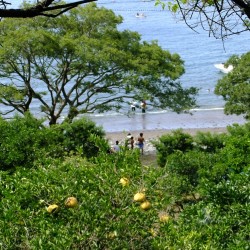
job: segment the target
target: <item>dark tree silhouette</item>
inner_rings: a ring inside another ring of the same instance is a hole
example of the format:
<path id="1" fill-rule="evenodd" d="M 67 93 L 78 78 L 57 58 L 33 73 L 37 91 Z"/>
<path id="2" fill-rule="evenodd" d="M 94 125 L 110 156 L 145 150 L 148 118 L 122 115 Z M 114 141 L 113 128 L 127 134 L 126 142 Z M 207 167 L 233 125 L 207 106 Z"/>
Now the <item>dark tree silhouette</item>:
<path id="1" fill-rule="evenodd" d="M 76 7 L 81 4 L 97 1 L 95 0 L 87 0 L 77 1 L 69 3 L 65 3 L 65 2 L 61 4 L 54 0 L 47 0 L 39 1 L 28 8 L 16 9 L 11 9 L 11 3 L 8 2 L 3 0 L 0 0 L 0 18 L 30 18 L 38 16 L 56 17 L 69 10 Z"/>
<path id="2" fill-rule="evenodd" d="M 221 38 L 223 39 L 229 36 L 241 33 L 245 31 L 250 31 L 250 0 L 192 0 L 188 1 L 184 0 L 175 0 L 167 3 L 168 5 L 161 0 L 156 0 L 157 4 L 161 4 L 165 7 L 168 6 L 170 10 L 176 14 L 177 18 L 181 17 L 182 20 L 192 29 L 196 31 L 198 26 L 201 26 L 204 30 L 208 31 L 210 36 L 214 36 L 216 38 Z"/>

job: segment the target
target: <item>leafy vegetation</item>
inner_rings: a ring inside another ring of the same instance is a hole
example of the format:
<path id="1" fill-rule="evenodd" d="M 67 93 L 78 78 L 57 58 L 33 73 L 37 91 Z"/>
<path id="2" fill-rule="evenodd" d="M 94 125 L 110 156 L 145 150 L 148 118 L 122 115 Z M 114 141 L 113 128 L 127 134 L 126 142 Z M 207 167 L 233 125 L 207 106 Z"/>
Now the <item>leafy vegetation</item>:
<path id="1" fill-rule="evenodd" d="M 246 119 L 250 120 L 250 61 L 250 52 L 239 56 L 234 55 L 227 61 L 225 65 L 233 65 L 233 70 L 222 78 L 218 82 L 215 89 L 215 94 L 222 96 L 225 101 L 225 108 L 224 110 L 226 114 L 234 114 L 239 115 L 243 114 Z"/>
<path id="2" fill-rule="evenodd" d="M 56 124 L 65 119 L 69 122 L 85 113 L 101 113 L 113 110 L 119 111 L 130 106 L 131 101 L 137 101 L 148 100 L 148 105 L 161 109 L 168 109 L 178 112 L 187 111 L 196 106 L 195 97 L 198 91 L 195 87 L 185 88 L 180 83 L 179 79 L 184 72 L 184 63 L 178 54 L 172 53 L 161 48 L 156 41 L 149 42 L 141 41 L 140 34 L 127 30 L 119 31 L 118 25 L 122 23 L 122 17 L 115 15 L 113 11 L 103 8 L 99 8 L 94 4 L 90 4 L 83 7 L 78 7 L 54 19 L 48 19 L 44 17 L 23 20 L 7 19 L 0 22 L 0 72 L 1 79 L 0 92 L 1 115 L 5 116 L 15 112 L 22 114 L 29 111 L 34 113 L 34 107 L 38 107 L 42 115 L 48 120 L 50 125 Z"/>
<path id="3" fill-rule="evenodd" d="M 160 138 L 158 142 L 155 143 L 158 155 L 158 163 L 160 166 L 164 166 L 166 164 L 167 158 L 169 155 L 177 151 L 180 151 L 185 152 L 192 149 L 193 147 L 193 138 L 188 134 L 182 132 L 182 130 L 176 130 L 172 132 L 174 133 L 172 134 L 167 135 L 169 134 L 164 135 Z"/>
<path id="4" fill-rule="evenodd" d="M 3 119 L 0 120 L 0 143 L 1 147 L 0 154 L 0 169 L 5 170 L 17 167 L 33 167 L 39 162 L 43 162 L 50 158 L 62 158 L 71 154 L 80 154 L 81 156 L 89 158 L 97 155 L 98 151 L 108 149 L 108 144 L 104 137 L 105 134 L 102 128 L 96 126 L 95 123 L 85 118 L 80 119 L 70 123 L 64 123 L 60 125 L 56 125 L 49 128 L 43 125 L 43 120 L 38 120 L 28 113 L 23 117 L 17 116 L 9 122 Z"/>
<path id="5" fill-rule="evenodd" d="M 45 132 L 38 135 L 27 132 L 23 137 L 34 136 L 36 142 L 40 142 L 39 136 L 43 137 L 49 133 L 56 134 L 55 138 L 65 138 L 62 142 L 53 144 L 71 150 L 63 157 L 59 154 L 52 154 L 33 162 L 33 166 L 23 164 L 12 169 L 0 171 L 0 243 L 2 249 L 184 249 L 249 249 L 250 216 L 249 201 L 250 186 L 249 182 L 250 166 L 250 124 L 230 126 L 226 134 L 218 134 L 200 133 L 192 137 L 179 130 L 160 138 L 158 157 L 162 166 L 153 166 L 142 164 L 139 150 L 128 150 L 124 148 L 118 153 L 108 153 L 106 149 L 106 141 L 101 142 L 103 132 L 84 119 L 70 125 L 50 127 Z M 93 130 L 83 139 L 93 143 L 96 135 L 100 136 L 95 145 L 100 149 L 88 158 L 83 155 L 84 150 L 78 150 L 82 143 L 79 137 L 87 126 Z M 21 131 L 38 127 L 40 132 L 44 130 L 39 121 L 31 117 L 21 118 L 17 117 L 14 122 L 9 122 L 9 126 L 20 122 Z M 31 143 L 29 150 L 34 147 L 37 151 L 44 152 L 52 145 L 47 144 Z M 5 138 L 9 130 L 14 143 L 16 139 L 6 123 L 1 122 L 1 126 L 5 125 L 6 130 Z M 73 206 L 68 204 L 69 197 L 74 200 Z M 164 146 L 168 153 L 164 155 Z M 71 141 L 75 139 L 75 146 Z"/>

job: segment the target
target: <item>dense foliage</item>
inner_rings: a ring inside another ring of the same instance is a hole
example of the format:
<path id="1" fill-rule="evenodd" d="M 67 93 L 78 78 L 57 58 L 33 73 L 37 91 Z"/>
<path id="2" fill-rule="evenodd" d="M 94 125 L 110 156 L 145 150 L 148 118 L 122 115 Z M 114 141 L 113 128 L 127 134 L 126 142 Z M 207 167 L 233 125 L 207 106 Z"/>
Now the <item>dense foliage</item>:
<path id="1" fill-rule="evenodd" d="M 129 150 L 124 148 L 118 153 L 107 153 L 105 147 L 101 147 L 96 157 L 85 158 L 77 148 L 71 148 L 73 154 L 62 157 L 47 157 L 37 161 L 34 167 L 17 167 L 11 171 L 0 171 L 0 243 L 2 249 L 142 249 L 248 249 L 249 245 L 250 217 L 249 197 L 250 189 L 249 179 L 250 169 L 250 123 L 243 126 L 235 125 L 228 128 L 228 133 L 222 134 L 199 133 L 192 138 L 179 130 L 162 137 L 156 147 L 160 147 L 159 156 L 165 146 L 168 153 L 160 158 L 161 167 L 146 166 L 141 164 L 139 149 Z M 139 192 L 145 194 L 145 199 L 150 202 L 151 207 L 143 202 L 136 202 L 134 195 Z M 79 203 L 70 209 L 65 202 L 68 197 L 76 197 Z M 30 118 L 26 120 L 20 120 L 21 124 L 37 124 Z M 79 121 L 73 130 L 80 134 L 78 126 L 82 127 L 85 121 Z M 92 138 L 91 132 L 86 138 Z M 169 150 L 171 144 L 175 149 Z M 54 205 L 52 211 L 49 205 Z M 182 146 L 177 147 L 179 141 Z M 98 145 L 102 144 L 100 140 Z"/>
<path id="2" fill-rule="evenodd" d="M 13 111 L 22 114 L 28 111 L 38 113 L 37 108 L 50 124 L 55 124 L 65 119 L 71 121 L 82 114 L 97 112 L 101 113 L 112 110 L 127 112 L 130 108 L 131 101 L 138 101 L 147 100 L 148 104 L 160 109 L 168 109 L 178 112 L 187 111 L 196 106 L 195 97 L 197 93 L 197 88 L 184 88 L 179 81 L 180 76 L 184 73 L 184 63 L 178 54 L 170 52 L 161 48 L 156 41 L 148 42 L 142 41 L 139 33 L 126 30 L 120 31 L 119 26 L 122 22 L 122 17 L 115 15 L 113 11 L 103 8 L 99 8 L 94 4 L 90 4 L 83 7 L 79 7 L 55 19 L 39 18 L 22 20 L 8 19 L 0 22 L 0 74 L 1 78 L 0 93 L 0 114 L 9 116 Z"/>
<path id="3" fill-rule="evenodd" d="M 35 166 L 38 162 L 42 162 L 49 158 L 61 158 L 70 154 L 75 154 L 76 152 L 84 157 L 90 158 L 91 157 L 97 155 L 100 148 L 108 149 L 108 145 L 104 137 L 105 134 L 102 128 L 96 126 L 95 123 L 84 118 L 77 120 L 72 123 L 64 123 L 60 125 L 56 125 L 49 127 L 43 125 L 43 120 L 38 120 L 28 113 L 23 117 L 16 116 L 13 120 L 9 121 L 2 119 L 0 121 L 0 144 L 1 148 L 0 153 L 0 169 L 3 170 L 12 169 L 16 167 L 30 167 Z"/>
<path id="4" fill-rule="evenodd" d="M 163 147 L 168 150 L 172 140 L 176 140 L 176 132 L 179 139 L 181 134 L 184 138 L 182 131 L 175 132 L 171 135 L 167 135 L 163 137 L 156 143 L 156 147 L 160 149 L 158 152 L 159 161 L 164 168 L 168 169 L 169 177 L 174 180 L 185 184 L 175 188 L 175 194 L 179 194 L 181 198 L 183 211 L 178 220 L 178 226 L 173 226 L 170 231 L 166 232 L 165 239 L 161 239 L 161 243 L 167 245 L 171 249 L 248 249 L 250 240 L 249 235 L 250 223 L 249 225 L 250 213 L 249 197 L 250 189 L 249 179 L 250 167 L 250 123 L 243 126 L 235 125 L 228 128 L 228 134 L 223 134 L 199 133 L 192 138 L 192 142 L 193 148 L 185 147 L 181 150 L 174 150 L 165 157 L 161 152 L 164 152 Z M 194 204 L 192 206 L 184 204 Z"/>
<path id="5" fill-rule="evenodd" d="M 215 89 L 215 94 L 222 96 L 225 101 L 225 110 L 224 108 L 226 114 L 235 114 L 239 115 L 243 114 L 246 119 L 250 119 L 250 52 L 247 53 L 240 56 L 233 55 L 226 63 L 225 66 L 231 65 L 233 66 L 233 70 L 222 78 L 218 82 Z"/>

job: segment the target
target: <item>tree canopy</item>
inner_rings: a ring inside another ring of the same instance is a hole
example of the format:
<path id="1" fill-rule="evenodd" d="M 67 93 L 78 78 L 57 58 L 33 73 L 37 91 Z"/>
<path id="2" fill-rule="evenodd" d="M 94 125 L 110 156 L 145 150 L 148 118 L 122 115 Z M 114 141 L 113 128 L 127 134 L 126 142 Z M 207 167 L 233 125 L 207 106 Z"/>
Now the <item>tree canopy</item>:
<path id="1" fill-rule="evenodd" d="M 225 0 L 220 1 L 216 0 L 190 0 L 192 1 L 180 0 L 168 1 L 156 0 L 156 4 L 162 4 L 164 8 L 167 7 L 185 22 L 191 29 L 196 30 L 199 25 L 205 30 L 209 32 L 209 35 L 213 36 L 216 38 L 220 38 L 224 39 L 226 37 L 234 34 L 238 34 L 245 31 L 250 31 L 250 0 Z"/>
<path id="2" fill-rule="evenodd" d="M 235 114 L 239 115 L 244 114 L 245 118 L 250 119 L 250 52 L 246 53 L 241 56 L 233 56 L 226 62 L 225 66 L 233 65 L 233 70 L 222 78 L 218 82 L 215 89 L 215 94 L 221 95 L 226 102 L 224 110 L 226 114 Z"/>
<path id="3" fill-rule="evenodd" d="M 6 19 L 0 22 L 0 75 L 1 79 L 0 88 L 0 103 L 6 107 L 0 112 L 3 116 L 15 111 L 23 114 L 28 111 L 33 112 L 32 107 L 40 105 L 40 112 L 44 113 L 51 124 L 55 124 L 63 116 L 68 120 L 74 119 L 77 115 L 96 112 L 105 112 L 111 110 L 119 110 L 128 106 L 131 101 L 148 100 L 150 105 L 162 109 L 169 109 L 178 112 L 186 111 L 196 106 L 195 102 L 196 88 L 184 89 L 178 79 L 184 72 L 183 62 L 178 54 L 172 54 L 159 46 L 156 41 L 149 42 L 141 41 L 140 34 L 126 30 L 120 31 L 116 28 L 122 21 L 122 16 L 117 16 L 110 10 L 99 8 L 94 4 L 90 4 L 84 7 L 75 8 L 66 14 L 62 15 L 55 19 L 49 19 L 42 17 L 24 20 Z"/>

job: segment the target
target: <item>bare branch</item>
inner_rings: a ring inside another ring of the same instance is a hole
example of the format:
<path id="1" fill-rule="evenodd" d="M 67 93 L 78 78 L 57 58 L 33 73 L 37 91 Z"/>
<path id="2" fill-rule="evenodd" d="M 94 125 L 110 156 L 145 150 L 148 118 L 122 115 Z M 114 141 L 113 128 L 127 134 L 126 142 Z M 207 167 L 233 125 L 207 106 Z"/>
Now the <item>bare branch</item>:
<path id="1" fill-rule="evenodd" d="M 184 3 L 182 0 L 176 0 L 176 2 L 179 7 L 179 14 L 188 26 L 191 29 L 196 31 L 199 25 L 205 30 L 212 34 L 216 38 L 220 38 L 224 39 L 228 36 L 241 33 L 245 31 L 250 31 L 249 21 L 250 17 L 250 0 L 225 0 L 221 1 L 215 0 L 203 1 L 205 0 L 188 1 Z"/>

